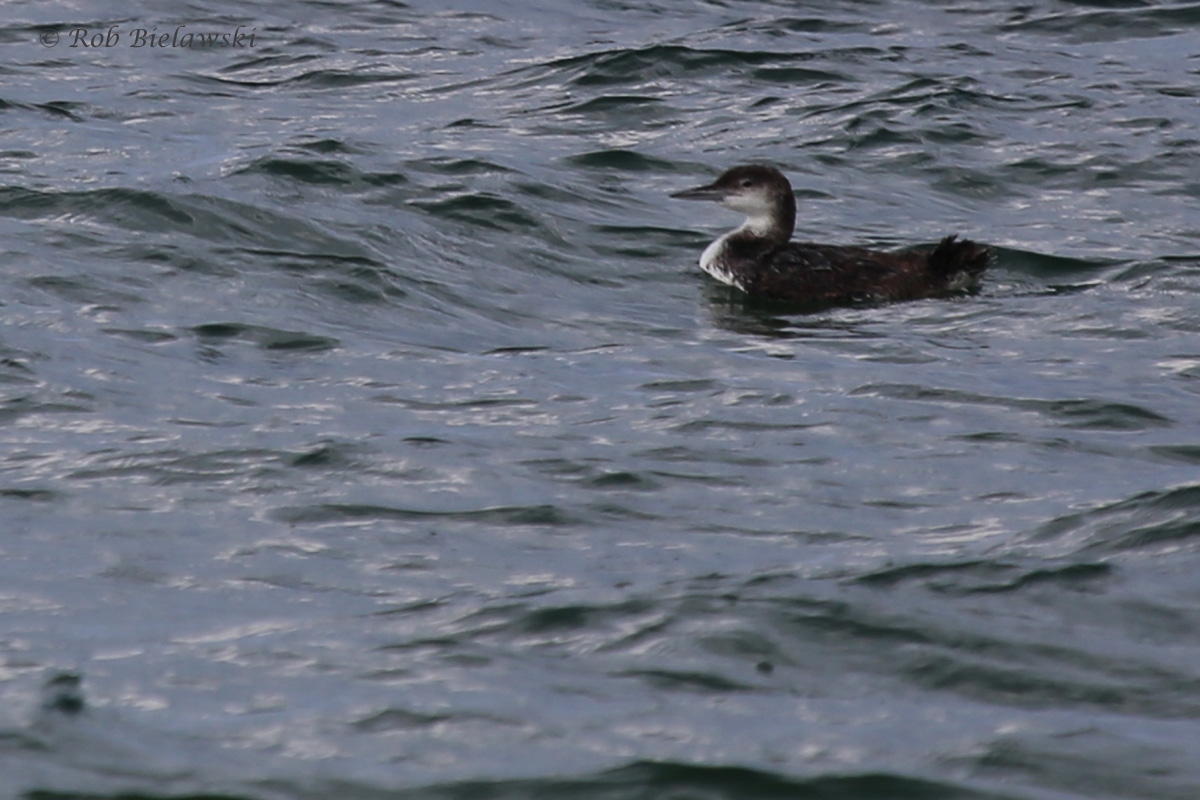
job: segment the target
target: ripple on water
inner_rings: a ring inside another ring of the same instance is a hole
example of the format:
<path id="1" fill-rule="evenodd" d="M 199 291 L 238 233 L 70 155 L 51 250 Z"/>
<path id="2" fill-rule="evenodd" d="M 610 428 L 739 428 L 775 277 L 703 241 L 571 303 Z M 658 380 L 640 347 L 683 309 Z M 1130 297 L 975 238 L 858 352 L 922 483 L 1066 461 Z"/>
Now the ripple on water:
<path id="1" fill-rule="evenodd" d="M 991 396 L 966 391 L 938 388 L 920 385 L 891 384 L 862 386 L 852 390 L 851 395 L 872 395 L 899 399 L 927 401 L 936 403 L 997 405 L 1019 411 L 1033 412 L 1051 419 L 1064 428 L 1086 430 L 1134 431 L 1168 427 L 1175 423 L 1151 409 L 1128 403 L 1109 402 L 1086 398 L 1049 400 Z"/>
<path id="2" fill-rule="evenodd" d="M 1067 552 L 1113 554 L 1131 551 L 1147 554 L 1163 554 L 1189 552 L 1196 549 L 1200 530 L 1200 486 L 1185 485 L 1159 491 L 1142 492 L 1122 500 L 1053 519 L 1023 540 L 1035 547 Z"/>
<path id="3" fill-rule="evenodd" d="M 325 503 L 316 505 L 280 507 L 271 513 L 271 518 L 293 525 L 309 524 L 318 525 L 343 522 L 423 521 L 433 524 L 440 522 L 477 522 L 517 526 L 569 526 L 580 522 L 562 510 L 550 505 L 512 506 L 450 510 L 422 509 L 362 504 Z"/>
<path id="4" fill-rule="evenodd" d="M 1100 9 L 1088 8 L 1085 4 L 1080 7 L 1047 13 L 1037 13 L 1033 6 L 1016 9 L 1008 21 L 1001 28 L 1003 32 L 1057 37 L 1078 43 L 1099 43 L 1141 38 L 1165 37 L 1189 31 L 1200 22 L 1200 11 L 1192 4 L 1148 8 L 1139 3 L 1131 3 L 1122 8 Z"/>

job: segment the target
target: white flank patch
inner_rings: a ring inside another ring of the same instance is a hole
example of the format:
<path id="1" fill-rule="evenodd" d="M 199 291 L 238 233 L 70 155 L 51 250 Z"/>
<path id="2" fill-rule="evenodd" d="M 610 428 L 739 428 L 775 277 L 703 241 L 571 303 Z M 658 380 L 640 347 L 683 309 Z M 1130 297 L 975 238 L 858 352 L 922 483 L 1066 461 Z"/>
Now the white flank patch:
<path id="1" fill-rule="evenodd" d="M 972 288 L 978 284 L 977 278 L 966 271 L 959 271 L 953 275 L 947 283 L 947 290 L 951 292 L 957 292 L 966 290 Z"/>
<path id="2" fill-rule="evenodd" d="M 725 268 L 720 256 L 724 247 L 725 239 L 738 231 L 734 231 L 719 238 L 711 243 L 703 252 L 700 259 L 700 266 L 707 273 L 721 282 L 740 289 L 744 288 L 729 270 Z"/>

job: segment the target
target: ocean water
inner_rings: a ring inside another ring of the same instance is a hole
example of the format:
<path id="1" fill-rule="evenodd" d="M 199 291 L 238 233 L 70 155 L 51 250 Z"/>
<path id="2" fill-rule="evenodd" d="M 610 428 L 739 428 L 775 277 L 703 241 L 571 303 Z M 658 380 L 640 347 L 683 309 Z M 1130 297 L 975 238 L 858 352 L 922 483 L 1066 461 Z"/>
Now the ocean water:
<path id="1" fill-rule="evenodd" d="M 0 793 L 2 798 L 448 799 L 1195 800 L 1200 785 L 1200 3 L 1138 0 L 1032 0 L 1028 2 L 464 2 L 165 3 L 6 4 L 0 89 Z M 887 248 L 926 245 L 951 232 L 994 244 L 999 258 L 977 293 L 908 303 L 799 312 L 749 303 L 695 267 L 704 244 L 739 221 L 723 209 L 667 197 L 750 160 L 780 166 L 796 185 L 800 238 Z"/>

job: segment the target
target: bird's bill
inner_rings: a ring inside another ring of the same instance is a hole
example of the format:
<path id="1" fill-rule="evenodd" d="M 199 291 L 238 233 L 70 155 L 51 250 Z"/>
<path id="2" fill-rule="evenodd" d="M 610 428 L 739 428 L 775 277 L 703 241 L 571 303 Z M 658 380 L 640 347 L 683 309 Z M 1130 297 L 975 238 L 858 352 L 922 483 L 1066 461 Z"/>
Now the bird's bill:
<path id="1" fill-rule="evenodd" d="M 670 197 L 678 199 L 693 200 L 714 200 L 718 201 L 722 200 L 725 194 L 725 190 L 714 184 L 704 185 L 706 186 L 695 187 L 671 194 Z"/>

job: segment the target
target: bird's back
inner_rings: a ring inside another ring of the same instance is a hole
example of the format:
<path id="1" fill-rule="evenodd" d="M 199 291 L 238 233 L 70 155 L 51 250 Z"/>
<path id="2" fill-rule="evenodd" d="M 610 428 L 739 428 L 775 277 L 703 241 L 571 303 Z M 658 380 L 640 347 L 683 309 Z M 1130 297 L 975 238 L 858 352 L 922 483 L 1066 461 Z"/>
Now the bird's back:
<path id="1" fill-rule="evenodd" d="M 731 256 L 743 256 L 740 286 L 750 294 L 769 299 L 828 303 L 915 299 L 940 294 L 970 285 L 987 268 L 991 251 L 970 241 L 951 236 L 943 239 L 933 251 L 880 252 L 857 247 L 791 242 L 756 254 L 731 252 Z"/>

